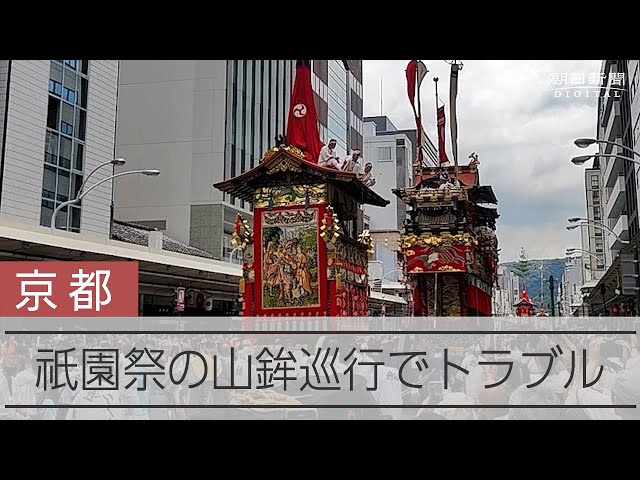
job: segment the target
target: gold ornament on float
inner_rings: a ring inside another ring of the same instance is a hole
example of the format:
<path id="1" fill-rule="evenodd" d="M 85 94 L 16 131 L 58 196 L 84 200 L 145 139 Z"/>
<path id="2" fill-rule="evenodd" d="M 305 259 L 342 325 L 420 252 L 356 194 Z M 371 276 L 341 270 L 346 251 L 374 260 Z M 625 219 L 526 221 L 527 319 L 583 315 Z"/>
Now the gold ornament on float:
<path id="1" fill-rule="evenodd" d="M 340 236 L 340 231 L 341 229 L 339 220 L 337 214 L 333 213 L 333 208 L 330 206 L 328 206 L 322 220 L 322 224 L 320 227 L 320 236 L 326 242 L 330 242 L 334 245 Z"/>
<path id="2" fill-rule="evenodd" d="M 242 216 L 239 212 L 236 217 L 236 220 L 231 238 L 231 243 L 233 247 L 240 247 L 244 251 L 248 245 L 253 244 L 253 233 L 251 229 L 248 221 L 242 217 Z"/>

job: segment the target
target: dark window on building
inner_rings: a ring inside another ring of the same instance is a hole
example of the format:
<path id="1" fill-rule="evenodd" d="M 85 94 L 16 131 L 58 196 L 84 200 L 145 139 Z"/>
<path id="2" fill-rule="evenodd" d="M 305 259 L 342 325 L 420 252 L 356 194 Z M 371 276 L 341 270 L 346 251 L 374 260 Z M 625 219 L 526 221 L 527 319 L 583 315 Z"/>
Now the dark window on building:
<path id="1" fill-rule="evenodd" d="M 363 150 L 363 137 L 352 127 L 350 127 L 351 136 L 352 148 L 356 149 Z"/>
<path id="2" fill-rule="evenodd" d="M 72 154 L 72 139 L 63 135 L 60 137 L 59 162 L 59 166 L 65 169 L 70 169 Z"/>
<path id="3" fill-rule="evenodd" d="M 47 123 L 47 127 L 58 131 L 58 127 L 60 119 L 60 111 L 61 109 L 60 100 L 49 95 L 48 108 Z"/>
<path id="4" fill-rule="evenodd" d="M 76 197 L 82 183 L 84 163 L 84 143 L 86 132 L 86 111 L 89 85 L 87 75 L 89 68 L 89 61 L 65 60 L 53 60 L 50 66 L 49 93 L 47 119 L 47 128 L 45 140 L 44 169 L 40 225 L 50 226 L 51 216 L 56 205 Z M 81 221 L 81 207 L 79 203 L 68 210 L 63 208 L 55 221 L 60 228 L 79 232 Z"/>
<path id="5" fill-rule="evenodd" d="M 75 142 L 74 147 L 74 169 L 79 171 L 83 171 L 84 153 L 84 144 L 77 142 Z"/>
<path id="6" fill-rule="evenodd" d="M 76 173 L 72 174 L 72 181 L 71 198 L 77 198 L 80 188 L 82 185 L 83 180 L 83 176 L 80 174 L 74 174 Z M 80 203 L 77 204 L 80 205 Z"/>
<path id="7" fill-rule="evenodd" d="M 363 115 L 363 103 L 362 98 L 359 97 L 354 90 L 350 90 L 351 102 L 351 110 L 358 118 L 362 119 Z"/>
<path id="8" fill-rule="evenodd" d="M 595 245 L 596 253 L 602 253 L 603 251 L 603 241 L 601 238 L 597 238 L 595 241 Z"/>
<path id="9" fill-rule="evenodd" d="M 380 161 L 391 161 L 392 159 L 392 147 L 388 146 L 381 146 L 377 148 L 377 160 Z"/>
<path id="10" fill-rule="evenodd" d="M 313 60 L 313 69 L 317 76 L 322 80 L 323 80 L 325 84 L 328 83 L 328 60 Z"/>
<path id="11" fill-rule="evenodd" d="M 78 89 L 77 96 L 76 100 L 78 105 L 83 108 L 87 108 L 88 86 L 88 80 L 85 78 L 80 78 L 78 85 Z"/>
<path id="12" fill-rule="evenodd" d="M 58 161 L 58 153 L 59 135 L 56 133 L 48 130 L 46 133 L 45 148 L 45 162 L 51 164 L 56 165 Z"/>
<path id="13" fill-rule="evenodd" d="M 53 199 L 55 198 L 57 171 L 55 168 L 45 164 L 43 180 L 43 197 L 49 199 Z"/>
<path id="14" fill-rule="evenodd" d="M 54 205 L 53 201 L 43 199 L 41 206 L 41 213 L 40 224 L 44 226 L 50 226 L 51 217 L 52 217 L 54 209 Z M 46 169 L 45 172 L 46 175 Z"/>
<path id="15" fill-rule="evenodd" d="M 62 102 L 62 114 L 60 128 L 60 132 L 71 136 L 74 134 L 74 109 L 73 105 L 65 102 Z"/>

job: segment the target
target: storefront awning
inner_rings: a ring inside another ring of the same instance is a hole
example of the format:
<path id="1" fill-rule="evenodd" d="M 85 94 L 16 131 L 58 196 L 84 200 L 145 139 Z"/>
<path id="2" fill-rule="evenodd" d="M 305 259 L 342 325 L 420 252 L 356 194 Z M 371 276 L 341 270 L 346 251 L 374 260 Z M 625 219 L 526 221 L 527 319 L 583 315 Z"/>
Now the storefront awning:
<path id="1" fill-rule="evenodd" d="M 152 248 L 109 239 L 105 237 L 96 237 L 57 230 L 53 235 L 49 228 L 10 224 L 3 222 L 0 226 L 0 260 L 17 260 L 106 261 L 133 260 L 139 262 L 139 281 L 141 285 L 173 288 L 179 286 L 217 292 L 223 297 L 231 299 L 237 295 L 241 269 L 239 265 Z"/>

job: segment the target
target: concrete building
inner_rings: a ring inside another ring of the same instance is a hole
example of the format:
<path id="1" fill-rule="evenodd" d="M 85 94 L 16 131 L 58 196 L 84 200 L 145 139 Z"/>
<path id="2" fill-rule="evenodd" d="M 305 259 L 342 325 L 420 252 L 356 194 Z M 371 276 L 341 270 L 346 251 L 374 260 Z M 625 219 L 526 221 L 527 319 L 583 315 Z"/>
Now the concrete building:
<path id="1" fill-rule="evenodd" d="M 325 143 L 332 138 L 337 140 L 336 151 L 341 158 L 349 154 L 351 149 L 363 149 L 363 93 L 362 60 L 312 60 L 312 82 L 314 90 L 321 138 Z"/>
<path id="2" fill-rule="evenodd" d="M 605 270 L 601 275 L 597 268 L 592 280 L 587 280 L 588 288 L 582 287 L 587 294 L 586 303 L 592 308 L 591 314 L 606 314 L 604 305 L 628 300 L 615 293 L 619 284 L 620 264 L 620 252 L 632 253 L 634 245 L 639 243 L 638 192 L 638 165 L 619 157 L 601 157 L 593 162 L 592 172 L 587 170 L 586 182 L 587 188 L 587 215 L 594 220 L 597 212 L 595 203 L 589 204 L 589 185 L 594 181 L 595 171 L 599 170 L 600 193 L 602 222 L 613 230 L 613 234 L 605 229 L 602 236 L 603 242 L 592 232 L 582 234 L 589 239 L 583 239 L 583 247 L 596 256 L 602 244 L 605 255 Z M 599 153 L 630 157 L 633 149 L 637 150 L 640 139 L 640 101 L 637 90 L 640 79 L 638 60 L 603 60 L 601 74 L 607 86 L 602 88 L 598 102 L 597 124 L 595 135 L 598 139 L 606 140 L 622 146 L 599 144 Z M 600 261 L 595 260 L 596 266 Z"/>
<path id="3" fill-rule="evenodd" d="M 637 184 L 634 165 L 620 158 L 610 157 L 600 157 L 599 165 L 594 164 L 594 169 L 599 166 L 601 187 L 601 208 L 592 205 L 593 211 L 588 211 L 589 218 L 605 223 L 616 235 L 606 232 L 602 243 L 595 238 L 591 241 L 589 250 L 594 254 L 598 255 L 598 245 L 602 244 L 606 252 L 605 266 L 610 267 L 623 245 L 623 241 L 627 241 L 638 232 Z M 630 92 L 627 86 L 628 72 L 628 61 L 604 60 L 602 67 L 602 74 L 610 84 L 615 77 L 623 80 L 619 88 L 604 89 L 598 101 L 597 138 L 614 142 L 633 148 L 633 128 L 631 120 L 631 111 Z M 600 153 L 628 156 L 628 152 L 622 148 L 611 145 L 601 144 L 599 148 Z M 593 176 L 588 182 L 594 183 Z M 591 187 L 587 183 L 587 191 Z M 598 215 L 602 220 L 596 220 Z M 589 194 L 587 200 L 589 208 Z"/>
<path id="4" fill-rule="evenodd" d="M 572 316 L 578 313 L 582 306 L 582 295 L 581 288 L 589 279 L 589 266 L 591 262 L 585 260 L 589 257 L 584 255 L 573 257 L 567 257 L 565 261 L 565 267 L 559 282 L 558 297 L 561 307 L 557 315 Z"/>
<path id="5" fill-rule="evenodd" d="M 83 181 L 98 167 L 86 186 L 91 187 L 114 173 L 108 162 L 114 158 L 119 61 L 85 60 L 0 60 L 0 257 L 4 260 L 74 260 L 92 261 L 135 260 L 139 267 L 140 315 L 172 314 L 176 287 L 182 285 L 206 297 L 216 295 L 207 314 L 230 312 L 237 296 L 240 267 L 212 260 L 212 256 L 157 232 L 111 220 L 112 185 L 127 177 L 105 182 L 91 191 L 80 203 L 60 212 L 56 218 L 58 229 L 53 232 L 49 227 L 55 206 L 75 197 Z M 153 184 L 157 180 L 139 176 L 145 182 Z"/>
<path id="6" fill-rule="evenodd" d="M 629 60 L 627 64 L 628 81 L 628 85 L 630 104 L 630 116 L 632 132 L 632 140 L 634 151 L 640 150 L 640 91 L 638 91 L 640 84 L 640 60 Z M 640 178 L 640 165 L 636 164 L 632 166 L 634 167 L 636 178 Z M 635 160 L 640 162 L 640 155 L 635 155 Z M 630 151 L 625 153 L 630 157 Z M 640 198 L 636 193 L 639 203 Z M 638 208 L 640 211 L 640 203 Z"/>
<path id="7" fill-rule="evenodd" d="M 406 205 L 392 193 L 392 189 L 405 187 L 411 185 L 412 167 L 415 152 L 411 141 L 406 133 L 388 134 L 378 136 L 375 123 L 366 120 L 363 155 L 364 163 L 371 162 L 376 181 L 372 189 L 392 202 L 386 207 L 365 206 L 365 212 L 369 217 L 369 225 L 371 231 L 389 230 L 394 231 L 401 230 L 406 216 Z"/>
<path id="8" fill-rule="evenodd" d="M 402 134 L 407 136 L 411 144 L 411 151 L 417 156 L 418 147 L 417 140 L 417 129 L 397 129 L 388 117 L 384 116 L 372 116 L 363 118 L 365 123 L 375 123 L 375 135 L 379 137 L 387 135 L 395 136 Z M 427 134 L 423 130 L 423 157 L 425 162 L 429 165 L 439 165 L 438 152 L 436 147 Z M 413 162 L 415 158 L 410 159 Z"/>
<path id="9" fill-rule="evenodd" d="M 498 279 L 497 286 L 494 290 L 492 300 L 492 313 L 496 316 L 510 316 L 515 315 L 515 309 L 514 305 L 519 301 L 519 291 L 520 293 L 519 277 L 503 266 L 499 266 L 497 272 Z"/>
<path id="10" fill-rule="evenodd" d="M 290 97 L 295 75 L 295 60 L 235 60 L 143 61 L 123 60 L 121 64 L 117 137 L 117 154 L 128 160 L 128 168 L 159 168 L 162 172 L 160 184 L 150 185 L 132 177 L 117 184 L 116 218 L 162 230 L 181 241 L 210 253 L 228 262 L 231 252 L 230 237 L 237 212 L 251 220 L 251 205 L 216 190 L 211 186 L 216 182 L 233 177 L 255 166 L 265 151 L 272 147 L 276 136 L 285 133 Z M 362 61 L 315 60 L 311 68 L 321 139 L 336 138 L 340 155 L 345 155 L 349 149 L 362 147 Z"/>
<path id="11" fill-rule="evenodd" d="M 8 221 L 36 225 L 49 226 L 54 208 L 59 204 L 75 197 L 86 175 L 99 165 L 114 158 L 114 145 L 118 74 L 118 61 L 95 60 L 0 60 L 0 216 Z M 74 232 L 97 236 L 109 236 L 112 188 L 111 182 L 106 182 L 97 188 L 79 204 L 63 210 L 57 216 L 58 227 Z M 92 175 L 92 182 L 101 181 L 113 172 L 106 167 Z"/>
<path id="12" fill-rule="evenodd" d="M 611 264 L 610 254 L 607 254 L 605 250 L 605 237 L 608 233 L 604 229 L 599 227 L 591 222 L 592 221 L 604 223 L 606 219 L 603 219 L 603 210 L 608 211 L 605 204 L 603 202 L 605 189 L 603 186 L 603 176 L 600 167 L 601 163 L 596 159 L 593 167 L 585 169 L 585 184 L 587 213 L 586 217 L 591 221 L 586 225 L 581 227 L 582 239 L 582 249 L 591 252 L 593 256 L 587 256 L 586 263 L 590 267 L 588 277 L 584 280 L 599 279 L 604 274 L 606 263 Z M 619 199 L 624 197 L 618 195 Z M 616 212 L 620 215 L 620 210 Z M 624 194 L 624 188 L 621 193 Z"/>

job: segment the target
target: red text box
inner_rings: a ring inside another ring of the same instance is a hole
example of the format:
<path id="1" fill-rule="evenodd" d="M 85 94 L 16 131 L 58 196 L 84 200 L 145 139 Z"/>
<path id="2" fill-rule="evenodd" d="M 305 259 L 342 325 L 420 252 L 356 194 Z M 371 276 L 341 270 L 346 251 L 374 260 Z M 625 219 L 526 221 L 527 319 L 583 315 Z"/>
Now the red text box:
<path id="1" fill-rule="evenodd" d="M 2 287 L 0 298 L 0 315 L 8 317 L 71 317 L 75 316 L 100 317 L 113 317 L 138 316 L 138 262 L 128 261 L 103 262 L 25 261 L 0 261 L 0 283 Z"/>

